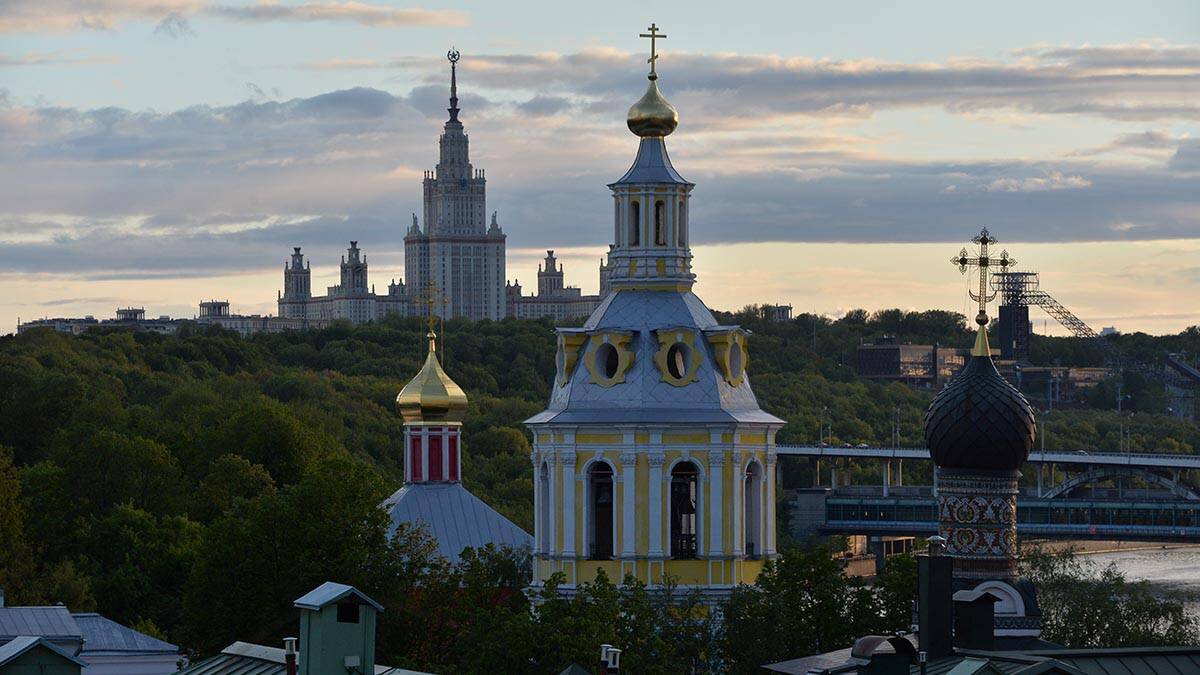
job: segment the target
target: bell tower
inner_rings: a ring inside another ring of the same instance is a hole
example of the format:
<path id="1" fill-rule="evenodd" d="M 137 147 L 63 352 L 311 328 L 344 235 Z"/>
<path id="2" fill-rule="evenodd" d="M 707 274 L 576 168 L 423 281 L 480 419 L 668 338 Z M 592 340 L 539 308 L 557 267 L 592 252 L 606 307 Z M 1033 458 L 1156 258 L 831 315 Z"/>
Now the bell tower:
<path id="1" fill-rule="evenodd" d="M 716 601 L 738 584 L 754 582 L 765 561 L 775 556 L 775 435 L 784 422 L 760 409 L 747 376 L 747 331 L 720 323 L 693 292 L 687 206 L 693 184 L 681 177 L 668 157 L 664 138 L 678 126 L 678 113 L 658 89 L 656 41 L 665 37 L 654 24 L 644 36 L 651 40 L 649 86 L 628 113 L 627 126 L 641 140 L 632 167 L 610 187 L 614 201 L 613 243 L 601 281 L 610 291 L 582 328 L 558 329 L 557 372 L 547 410 L 525 421 L 534 435 L 535 535 L 534 585 L 560 573 L 567 579 L 560 587 L 565 594 L 602 572 L 615 581 L 631 574 L 653 588 L 668 576 Z"/>

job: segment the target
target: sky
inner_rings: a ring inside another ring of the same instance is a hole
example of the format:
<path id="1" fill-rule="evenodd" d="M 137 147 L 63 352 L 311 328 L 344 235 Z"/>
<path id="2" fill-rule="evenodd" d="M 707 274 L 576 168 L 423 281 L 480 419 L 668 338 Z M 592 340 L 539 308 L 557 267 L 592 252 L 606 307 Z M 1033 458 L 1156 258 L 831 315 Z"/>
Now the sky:
<path id="1" fill-rule="evenodd" d="M 667 140 L 676 168 L 695 184 L 691 209 L 697 292 L 712 308 L 735 309 L 750 303 L 791 303 L 797 311 L 837 316 L 853 308 L 949 309 L 967 313 L 966 281 L 948 261 L 985 225 L 1024 269 L 1041 272 L 1042 287 L 1093 327 L 1169 334 L 1200 322 L 1200 2 L 758 2 L 564 2 L 391 3 L 380 0 L 0 0 L 0 333 L 14 331 L 17 321 L 49 316 L 112 316 L 117 306 L 145 306 L 148 315 L 192 316 L 203 298 L 229 299 L 236 313 L 272 313 L 290 247 L 302 245 L 312 264 L 315 290 L 336 283 L 337 265 L 350 239 L 360 241 L 379 289 L 403 274 L 403 233 L 421 204 L 421 172 L 433 167 L 447 102 L 447 48 L 460 50 L 459 94 L 475 167 L 487 169 L 489 206 L 508 235 L 508 275 L 531 290 L 544 249 L 556 249 L 569 283 L 596 292 L 597 267 L 611 236 L 609 183 L 632 162 L 637 140 L 624 126 L 625 111 L 644 91 L 648 44 L 637 37 L 653 20 L 662 28 L 659 86 L 680 111 L 680 128 Z M 1064 333 L 1035 310 L 1035 331 Z"/>

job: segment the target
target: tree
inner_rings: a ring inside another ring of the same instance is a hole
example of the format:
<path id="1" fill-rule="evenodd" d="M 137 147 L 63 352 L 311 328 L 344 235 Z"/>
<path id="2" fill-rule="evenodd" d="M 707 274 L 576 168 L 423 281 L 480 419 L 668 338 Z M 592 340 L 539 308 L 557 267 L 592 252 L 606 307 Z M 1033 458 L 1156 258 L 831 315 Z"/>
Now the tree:
<path id="1" fill-rule="evenodd" d="M 1130 582 L 1113 563 L 1103 568 L 1069 550 L 1053 553 L 1035 547 L 1022 551 L 1021 570 L 1036 585 L 1042 614 L 1042 638 L 1072 648 L 1122 647 L 1196 644 L 1200 639 L 1200 622 L 1195 614 L 1188 611 L 1181 597 L 1176 594 L 1156 592 L 1147 582 Z"/>

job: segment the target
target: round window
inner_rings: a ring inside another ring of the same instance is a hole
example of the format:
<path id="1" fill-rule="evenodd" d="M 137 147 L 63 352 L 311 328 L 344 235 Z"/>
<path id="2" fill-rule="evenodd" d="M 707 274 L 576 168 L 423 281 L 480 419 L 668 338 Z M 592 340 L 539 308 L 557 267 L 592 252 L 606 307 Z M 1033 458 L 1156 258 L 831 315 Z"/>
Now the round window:
<path id="1" fill-rule="evenodd" d="M 667 368 L 670 375 L 673 379 L 678 380 L 684 379 L 688 372 L 688 358 L 689 354 L 687 346 L 684 343 L 676 342 L 669 347 L 666 358 Z"/>
<path id="2" fill-rule="evenodd" d="M 603 343 L 597 349 L 595 353 L 595 362 L 597 371 L 601 373 L 605 379 L 612 379 L 617 375 L 619 364 L 619 355 L 615 347 L 611 344 L 607 343 Z"/>
<path id="3" fill-rule="evenodd" d="M 741 378 L 744 365 L 743 362 L 743 353 L 741 345 L 737 342 L 733 342 L 730 348 L 729 361 L 730 374 L 733 379 Z"/>

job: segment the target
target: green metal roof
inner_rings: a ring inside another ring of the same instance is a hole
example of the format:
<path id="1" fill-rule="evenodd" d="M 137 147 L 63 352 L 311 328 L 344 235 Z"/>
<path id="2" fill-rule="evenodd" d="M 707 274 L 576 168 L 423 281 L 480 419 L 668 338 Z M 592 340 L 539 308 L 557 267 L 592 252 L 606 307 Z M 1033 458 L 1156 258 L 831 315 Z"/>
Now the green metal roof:
<path id="1" fill-rule="evenodd" d="M 240 642 L 235 642 L 227 647 L 219 654 L 180 671 L 175 675 L 287 675 L 283 649 Z M 376 665 L 374 675 L 429 675 L 421 672 Z"/>
<path id="2" fill-rule="evenodd" d="M 1194 675 L 1200 672 L 1200 647 L 1145 647 L 1139 648 L 1049 650 L 1034 653 L 1046 656 L 1070 665 L 1089 675 Z"/>

